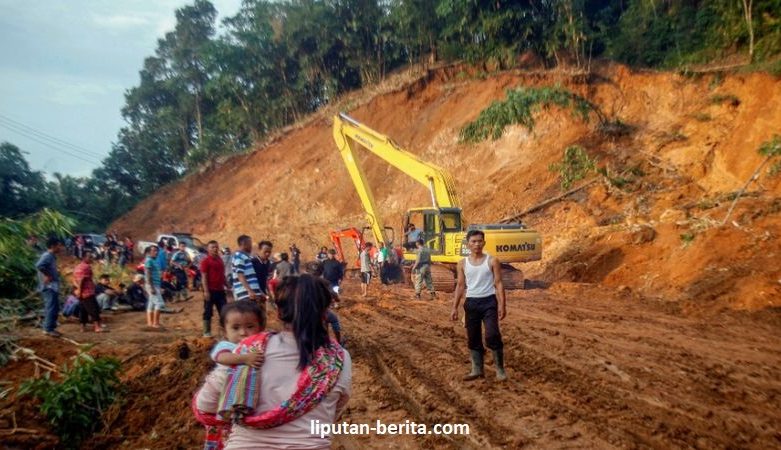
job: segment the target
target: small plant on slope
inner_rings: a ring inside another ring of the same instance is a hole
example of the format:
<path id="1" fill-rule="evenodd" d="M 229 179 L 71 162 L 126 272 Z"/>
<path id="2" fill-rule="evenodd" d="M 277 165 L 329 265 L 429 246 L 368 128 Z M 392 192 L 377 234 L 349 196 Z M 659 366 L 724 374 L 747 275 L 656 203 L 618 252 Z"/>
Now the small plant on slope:
<path id="1" fill-rule="evenodd" d="M 74 357 L 72 367 L 64 365 L 61 371 L 61 379 L 57 381 L 51 379 L 51 372 L 47 372 L 43 377 L 26 381 L 21 385 L 19 395 L 30 395 L 42 401 L 38 409 L 46 418 L 66 448 L 78 448 L 79 444 L 98 427 L 102 413 L 116 400 L 120 386 L 120 382 L 117 374 L 120 368 L 120 362 L 113 358 L 93 358 L 86 353 L 80 353 Z"/>
<path id="2" fill-rule="evenodd" d="M 560 163 L 554 163 L 549 166 L 549 171 L 559 173 L 562 191 L 570 188 L 574 182 L 585 178 L 587 175 L 595 170 L 595 161 L 589 157 L 585 149 L 576 145 L 567 147 L 564 151 L 564 155 Z"/>
<path id="3" fill-rule="evenodd" d="M 496 101 L 481 112 L 477 119 L 463 127 L 460 132 L 460 138 L 462 142 L 475 143 L 480 142 L 490 137 L 494 140 L 499 139 L 508 125 L 521 124 L 531 131 L 535 124 L 534 114 L 542 108 L 553 106 L 572 109 L 573 115 L 587 122 L 589 117 L 589 113 L 593 111 L 599 114 L 595 106 L 586 99 L 580 96 L 560 87 L 527 88 L 522 87 L 507 91 L 507 98 L 503 101 Z"/>
<path id="4" fill-rule="evenodd" d="M 759 154 L 765 157 L 748 180 L 736 195 L 721 224 L 726 224 L 738 201 L 751 183 L 759 178 L 762 169 L 767 163 L 772 163 L 769 170 L 770 176 L 775 175 L 781 172 L 781 162 L 777 159 L 781 157 L 781 135 L 775 134 L 770 141 L 763 142 L 757 150 Z"/>

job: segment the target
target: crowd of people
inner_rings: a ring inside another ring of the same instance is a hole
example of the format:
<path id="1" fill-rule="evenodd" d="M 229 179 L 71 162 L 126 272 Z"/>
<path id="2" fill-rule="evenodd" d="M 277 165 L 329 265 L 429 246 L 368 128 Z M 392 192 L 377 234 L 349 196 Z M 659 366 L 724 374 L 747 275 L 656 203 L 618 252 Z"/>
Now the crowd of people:
<path id="1" fill-rule="evenodd" d="M 94 275 L 93 268 L 97 250 L 80 246 L 74 254 L 80 258 L 73 271 L 71 291 L 62 313 L 79 318 L 83 331 L 106 332 L 101 313 L 122 308 L 146 311 L 148 328 L 163 329 L 160 318 L 168 302 L 176 302 L 182 290 L 195 289 L 203 290 L 203 337 L 213 337 L 212 318 L 217 314 L 221 339 L 209 354 L 216 365 L 191 403 L 195 418 L 206 427 L 204 449 L 275 448 L 330 448 L 330 439 L 308 432 L 311 422 L 333 423 L 349 399 L 351 387 L 351 358 L 345 347 L 339 318 L 333 309 L 338 308 L 346 266 L 334 249 L 320 247 L 314 262 L 301 266 L 301 251 L 292 243 L 285 252 L 274 253 L 274 243 L 264 239 L 255 246 L 251 237 L 243 234 L 237 238 L 235 252 L 213 240 L 192 259 L 183 243 L 175 250 L 169 241 L 144 248 L 144 257 L 130 286 L 113 286 L 109 274 Z M 469 381 L 484 377 L 483 328 L 486 346 L 492 351 L 497 380 L 505 380 L 503 345 L 498 322 L 507 315 L 499 261 L 482 252 L 485 242 L 483 232 L 474 230 L 466 234 L 470 255 L 458 263 L 456 290 L 450 319 L 457 321 L 462 300 L 472 369 L 462 380 Z M 59 309 L 60 278 L 55 257 L 66 247 L 60 239 L 50 238 L 37 264 L 38 280 L 45 307 L 43 326 L 46 335 L 61 336 L 56 328 Z M 362 295 L 367 296 L 374 277 L 387 284 L 386 269 L 404 259 L 403 248 L 365 242 L 359 256 Z M 432 254 L 420 234 L 415 234 L 415 261 L 412 267 L 416 298 L 420 299 L 424 285 L 433 299 L 437 298 L 431 278 Z M 268 330 L 269 314 L 275 312 L 282 329 Z"/>

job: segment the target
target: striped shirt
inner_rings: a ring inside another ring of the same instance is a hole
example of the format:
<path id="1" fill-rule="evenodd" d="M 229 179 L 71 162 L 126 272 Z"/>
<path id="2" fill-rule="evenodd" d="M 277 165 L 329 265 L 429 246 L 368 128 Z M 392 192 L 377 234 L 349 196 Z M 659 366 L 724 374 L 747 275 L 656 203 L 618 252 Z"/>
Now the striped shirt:
<path id="1" fill-rule="evenodd" d="M 257 294 L 261 294 L 260 286 L 252 262 L 251 257 L 247 254 L 238 250 L 233 256 L 232 264 L 233 284 L 233 289 L 235 300 L 245 300 L 249 298 L 248 292 L 238 278 L 238 274 L 243 274 L 252 291 Z"/>
<path id="2" fill-rule="evenodd" d="M 174 265 L 178 265 L 182 267 L 186 266 L 190 261 L 189 255 L 184 251 L 178 250 L 174 252 L 171 258 L 171 263 Z"/>

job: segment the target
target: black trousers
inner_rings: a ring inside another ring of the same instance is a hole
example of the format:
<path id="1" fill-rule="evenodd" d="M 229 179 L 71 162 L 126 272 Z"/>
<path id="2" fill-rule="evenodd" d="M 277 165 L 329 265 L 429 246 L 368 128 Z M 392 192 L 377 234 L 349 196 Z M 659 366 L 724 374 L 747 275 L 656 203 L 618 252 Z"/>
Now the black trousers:
<path id="1" fill-rule="evenodd" d="M 219 316 L 221 317 L 222 313 L 222 309 L 226 303 L 226 293 L 223 289 L 222 291 L 209 291 L 209 294 L 204 301 L 204 307 L 203 320 L 211 320 L 213 313 L 212 308 L 216 307 Z"/>
<path id="2" fill-rule="evenodd" d="M 482 325 L 485 324 L 485 343 L 488 348 L 492 350 L 498 350 L 503 348 L 503 344 L 501 334 L 499 329 L 498 310 L 498 305 L 496 295 L 479 298 L 466 298 L 464 305 L 467 336 L 469 349 L 479 351 L 483 354 L 485 351 L 482 340 Z"/>
<path id="3" fill-rule="evenodd" d="M 98 304 L 95 296 L 94 295 L 84 299 L 80 299 L 79 302 L 80 307 L 79 312 L 80 320 L 81 324 L 86 325 L 89 321 L 90 317 L 94 322 L 100 322 L 100 308 Z"/>

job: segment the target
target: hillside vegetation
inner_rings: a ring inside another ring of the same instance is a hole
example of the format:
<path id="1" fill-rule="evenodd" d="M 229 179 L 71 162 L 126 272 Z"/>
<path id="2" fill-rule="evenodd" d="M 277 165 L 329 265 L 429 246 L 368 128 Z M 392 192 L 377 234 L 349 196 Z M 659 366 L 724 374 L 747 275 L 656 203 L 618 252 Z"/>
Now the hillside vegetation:
<path id="1" fill-rule="evenodd" d="M 716 0 L 651 2 L 642 0 L 561 1 L 530 2 L 514 0 L 334 0 L 244 1 L 238 13 L 218 23 L 216 7 L 207 0 L 198 0 L 176 11 L 176 27 L 159 39 L 155 53 L 146 58 L 139 73 L 139 84 L 127 90 L 122 114 L 127 124 L 120 130 L 109 155 L 90 177 L 76 178 L 63 174 L 49 183 L 29 170 L 4 175 L 1 215 L 18 216 L 47 206 L 69 213 L 78 212 L 79 228 L 102 229 L 108 222 L 154 191 L 220 156 L 244 152 L 274 132 L 354 90 L 374 86 L 394 70 L 415 63 L 465 61 L 489 72 L 518 67 L 591 69 L 594 59 L 608 59 L 638 67 L 667 68 L 689 71 L 692 66 L 709 63 L 781 70 L 775 59 L 781 49 L 781 8 L 777 0 Z M 8 143 L 0 147 L 0 155 L 10 166 L 24 163 L 20 149 Z M 5 188 L 22 179 L 29 181 Z"/>
<path id="2" fill-rule="evenodd" d="M 347 112 L 425 159 L 448 169 L 454 176 L 467 221 L 484 223 L 510 217 L 562 194 L 562 175 L 568 176 L 574 188 L 587 184 L 586 188 L 520 218 L 545 235 L 543 261 L 521 266 L 531 280 L 600 283 L 643 296 L 688 302 L 697 307 L 762 307 L 779 305 L 781 270 L 771 261 L 779 252 L 779 177 L 771 175 L 766 164 L 736 206 L 725 226 L 721 224 L 732 201 L 764 160 L 758 149 L 778 133 L 781 120 L 781 81 L 764 74 L 686 76 L 667 73 L 633 72 L 624 66 L 602 66 L 590 76 L 509 71 L 486 77 L 466 67 L 452 66 L 434 70 L 387 93 L 346 98 L 355 108 Z M 169 229 L 189 231 L 233 247 L 237 235 L 247 232 L 256 239 L 271 238 L 285 249 L 291 241 L 308 251 L 327 243 L 327 230 L 365 224 L 362 208 L 332 139 L 330 118 L 326 112 L 279 136 L 250 154 L 234 157 L 160 190 L 110 227 L 148 237 Z M 522 125 L 508 125 L 498 139 L 473 144 L 460 141 L 459 132 L 495 101 L 505 101 L 507 90 L 555 87 L 578 95 L 603 111 L 606 119 L 585 121 L 558 105 L 536 112 L 532 131 Z M 386 223 L 398 228 L 403 210 L 428 204 L 426 189 L 365 151 L 363 164 Z M 567 172 L 562 165 L 578 170 Z"/>

